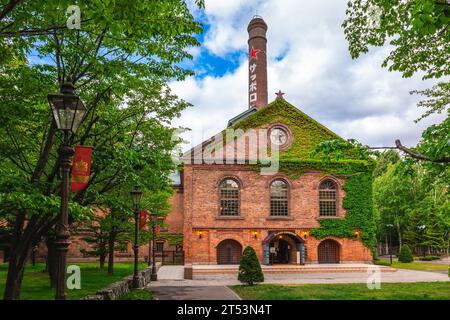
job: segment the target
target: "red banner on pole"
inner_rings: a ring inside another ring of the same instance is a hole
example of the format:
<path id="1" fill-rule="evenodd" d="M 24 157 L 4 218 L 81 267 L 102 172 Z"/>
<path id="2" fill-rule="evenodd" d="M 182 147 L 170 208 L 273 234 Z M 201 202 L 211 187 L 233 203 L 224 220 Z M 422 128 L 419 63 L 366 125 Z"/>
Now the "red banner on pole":
<path id="1" fill-rule="evenodd" d="M 147 221 L 148 211 L 146 210 L 141 210 L 140 212 L 139 227 L 140 229 L 144 229 L 146 225 Z"/>
<path id="2" fill-rule="evenodd" d="M 71 179 L 71 192 L 77 192 L 82 190 L 86 187 L 89 180 L 90 174 L 91 160 L 93 147 L 87 146 L 74 146 L 75 153 L 74 154 L 72 170 Z"/>
<path id="3" fill-rule="evenodd" d="M 159 236 L 160 234 L 160 228 L 161 230 L 160 225 L 156 225 L 155 228 L 155 236 Z"/>

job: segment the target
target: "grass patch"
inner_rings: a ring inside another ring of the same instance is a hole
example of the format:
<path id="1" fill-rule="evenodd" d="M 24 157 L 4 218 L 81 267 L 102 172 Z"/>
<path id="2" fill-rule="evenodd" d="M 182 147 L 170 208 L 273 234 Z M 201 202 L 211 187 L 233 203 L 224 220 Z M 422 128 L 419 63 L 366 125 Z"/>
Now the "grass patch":
<path id="1" fill-rule="evenodd" d="M 115 274 L 111 276 L 107 274 L 107 267 L 101 270 L 98 263 L 70 263 L 67 265 L 78 265 L 81 270 L 81 290 L 67 290 L 68 299 L 72 300 L 76 300 L 89 295 L 94 295 L 100 289 L 114 282 L 121 280 L 125 277 L 133 273 L 133 263 L 115 263 Z M 40 263 L 33 267 L 29 264 L 26 268 L 21 290 L 20 300 L 54 300 L 55 290 L 50 287 L 50 285 L 48 273 L 43 272 L 45 265 Z M 0 264 L 0 289 L 1 299 L 3 298 L 8 266 L 7 264 Z M 146 267 L 146 263 L 141 263 L 139 267 L 142 269 Z"/>
<path id="2" fill-rule="evenodd" d="M 153 297 L 150 291 L 141 289 L 136 289 L 138 290 L 133 290 L 128 293 L 128 294 L 122 296 L 117 300 L 153 300 Z"/>
<path id="3" fill-rule="evenodd" d="M 365 284 L 316 284 L 294 285 L 282 285 L 262 284 L 254 286 L 234 286 L 230 287 L 244 300 L 450 300 L 450 282 L 429 282 L 427 283 L 382 283 L 380 290 L 369 290 Z"/>
<path id="4" fill-rule="evenodd" d="M 393 261 L 392 266 L 393 268 L 404 269 L 412 270 L 425 271 L 446 270 L 448 270 L 448 266 L 444 264 L 426 263 L 420 262 L 416 262 L 404 263 L 396 261 Z M 389 260 L 387 259 L 380 259 L 375 262 L 375 264 L 382 265 L 389 265 Z"/>

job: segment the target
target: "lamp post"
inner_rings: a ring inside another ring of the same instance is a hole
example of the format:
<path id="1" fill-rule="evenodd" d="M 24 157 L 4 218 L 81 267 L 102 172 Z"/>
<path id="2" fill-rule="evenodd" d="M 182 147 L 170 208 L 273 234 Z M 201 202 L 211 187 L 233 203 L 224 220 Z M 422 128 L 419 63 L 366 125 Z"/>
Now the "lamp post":
<path id="1" fill-rule="evenodd" d="M 426 225 L 420 225 L 422 226 L 418 226 L 418 227 L 420 234 L 420 238 L 422 239 L 420 239 L 422 242 L 424 232 L 426 228 Z M 424 248 L 425 249 L 423 245 L 421 245 L 421 248 L 422 256 L 425 256 L 425 252 Z"/>
<path id="2" fill-rule="evenodd" d="M 156 225 L 158 217 L 158 215 L 156 212 L 152 212 L 151 214 L 152 232 L 152 266 L 151 277 L 151 281 L 157 281 L 156 263 L 155 258 L 155 235 Z"/>
<path id="3" fill-rule="evenodd" d="M 133 288 L 139 288 L 138 263 L 138 251 L 139 247 L 138 242 L 138 234 L 139 214 L 140 206 L 143 195 L 143 193 L 140 189 L 139 186 L 135 186 L 130 193 L 133 201 L 133 210 L 135 218 L 135 222 L 134 243 L 134 265 L 133 284 Z"/>
<path id="4" fill-rule="evenodd" d="M 391 229 L 393 226 L 393 224 L 386 224 L 386 227 L 390 228 L 389 229 L 389 249 L 390 261 L 391 266 L 392 264 L 392 238 Z"/>
<path id="5" fill-rule="evenodd" d="M 87 110 L 82 101 L 78 96 L 74 94 L 74 87 L 72 83 L 66 82 L 61 86 L 60 93 L 52 94 L 48 94 L 48 101 L 52 110 L 54 120 L 58 129 L 63 132 L 63 141 L 58 150 L 59 158 L 61 167 L 62 177 L 60 193 L 61 199 L 59 219 L 56 225 L 56 238 L 55 243 L 57 259 L 56 282 L 56 294 L 55 299 L 60 300 L 66 300 L 67 297 L 65 292 L 66 278 L 66 257 L 70 241 L 70 234 L 68 224 L 68 209 L 69 187 L 69 174 L 71 167 L 71 159 L 74 153 L 74 150 L 70 143 L 70 137 L 76 133 L 80 125 Z"/>

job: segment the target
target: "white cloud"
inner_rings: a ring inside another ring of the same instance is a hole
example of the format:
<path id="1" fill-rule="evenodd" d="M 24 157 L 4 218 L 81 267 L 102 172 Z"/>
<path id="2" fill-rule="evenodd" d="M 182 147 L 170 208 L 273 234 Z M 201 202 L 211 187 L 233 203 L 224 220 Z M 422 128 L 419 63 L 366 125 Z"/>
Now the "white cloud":
<path id="1" fill-rule="evenodd" d="M 269 102 L 275 98 L 274 92 L 280 89 L 286 93 L 285 98 L 294 105 L 345 138 L 355 138 L 366 144 L 390 146 L 399 137 L 405 145 L 413 145 L 417 143 L 424 128 L 430 124 L 440 120 L 444 116 L 436 116 L 416 124 L 412 121 L 418 118 L 421 112 L 416 106 L 419 97 L 409 95 L 409 90 L 430 87 L 433 81 L 423 82 L 419 76 L 404 80 L 399 73 L 393 73 L 381 68 L 381 63 L 390 51 L 388 47 L 374 49 L 357 60 L 351 60 L 341 24 L 345 18 L 346 2 L 333 0 L 310 1 L 302 0 L 231 0 L 225 1 L 207 0 L 205 16 L 210 25 L 203 44 L 203 49 L 214 55 L 226 58 L 232 53 L 247 50 L 247 25 L 257 9 L 269 26 L 268 37 L 268 60 Z M 247 109 L 247 60 L 242 59 L 236 70 L 221 77 L 190 78 L 183 82 L 171 84 L 174 92 L 195 106 L 185 111 L 180 119 L 173 124 L 189 127 L 196 131 L 205 130 L 205 139 L 225 128 L 229 119 Z M 196 136 L 194 143 L 201 142 L 202 136 Z"/>

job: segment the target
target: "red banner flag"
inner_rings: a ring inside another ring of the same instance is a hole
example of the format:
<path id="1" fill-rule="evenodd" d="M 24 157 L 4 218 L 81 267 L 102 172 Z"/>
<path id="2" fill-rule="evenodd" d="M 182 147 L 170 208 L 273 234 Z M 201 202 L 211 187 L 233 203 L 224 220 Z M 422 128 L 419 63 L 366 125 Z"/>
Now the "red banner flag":
<path id="1" fill-rule="evenodd" d="M 146 210 L 141 210 L 140 212 L 139 227 L 140 229 L 144 229 L 146 225 L 147 221 L 148 211 Z"/>
<path id="2" fill-rule="evenodd" d="M 90 171 L 92 152 L 93 147 L 87 146 L 74 146 L 75 151 L 73 161 L 71 180 L 71 192 L 77 192 L 82 190 L 86 187 L 89 180 L 90 175 Z"/>
<path id="3" fill-rule="evenodd" d="M 160 228 L 161 230 L 160 225 L 156 225 L 155 228 L 155 236 L 159 236 L 160 234 Z"/>

